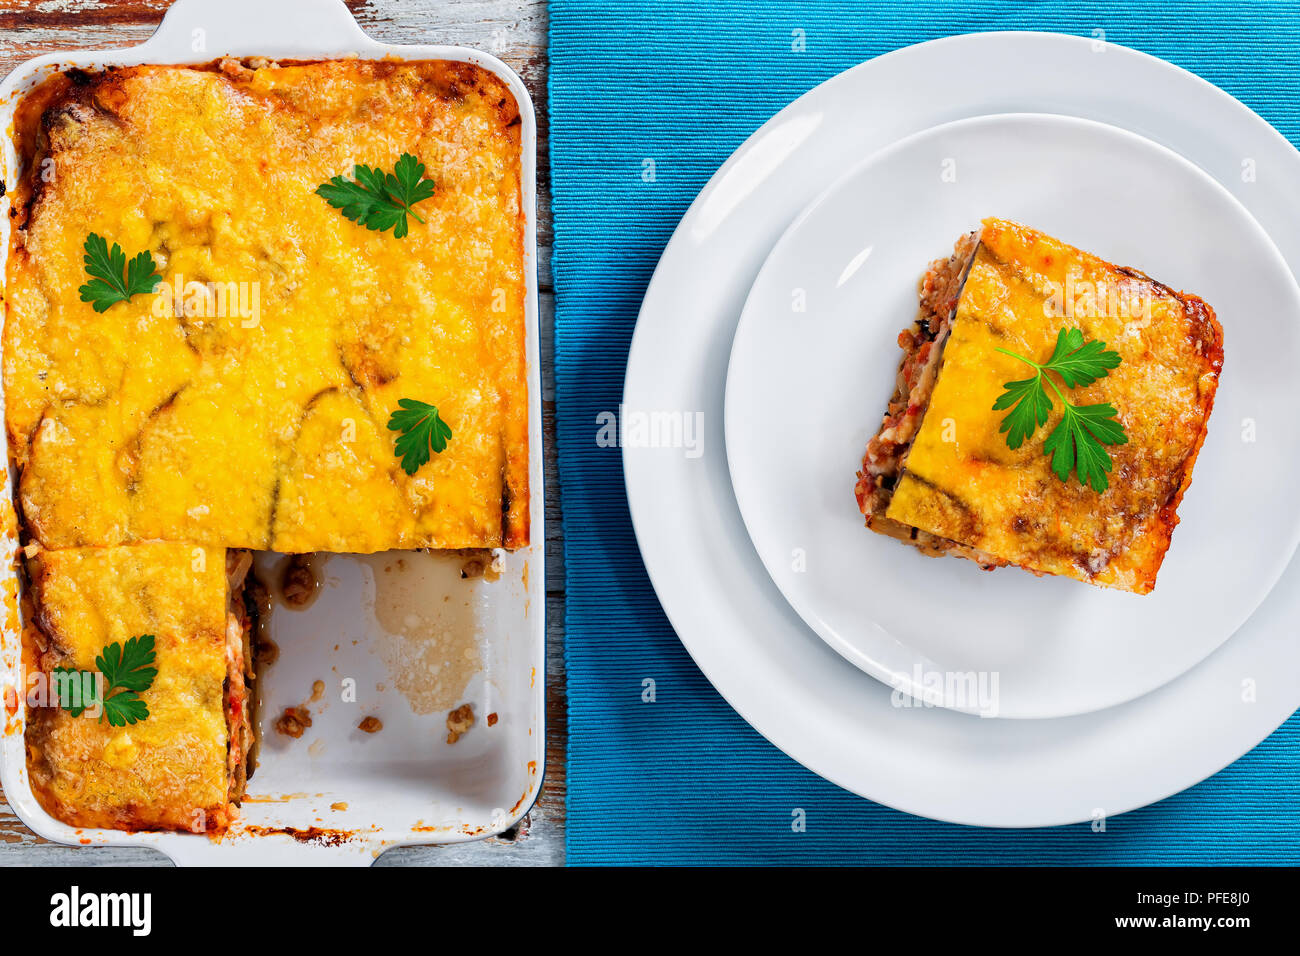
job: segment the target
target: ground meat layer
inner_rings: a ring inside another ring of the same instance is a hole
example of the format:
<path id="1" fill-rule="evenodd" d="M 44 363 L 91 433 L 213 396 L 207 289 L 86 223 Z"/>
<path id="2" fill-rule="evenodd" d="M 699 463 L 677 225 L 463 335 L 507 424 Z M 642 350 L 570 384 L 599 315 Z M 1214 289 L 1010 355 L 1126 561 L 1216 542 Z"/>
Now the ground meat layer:
<path id="1" fill-rule="evenodd" d="M 855 488 L 855 496 L 868 528 L 911 544 L 930 556 L 954 555 L 972 559 L 989 568 L 1005 563 L 972 548 L 887 518 L 885 514 L 914 439 L 920 427 L 941 368 L 943 352 L 969 267 L 978 247 L 978 233 L 970 233 L 958 238 L 951 256 L 933 261 L 918 284 L 919 306 L 916 320 L 897 337 L 903 353 L 894 389 L 878 433 L 868 442 Z"/>
<path id="2" fill-rule="evenodd" d="M 226 568 L 228 584 L 226 647 L 227 675 L 225 686 L 225 710 L 228 732 L 228 802 L 238 804 L 244 793 L 256 745 L 252 694 L 248 685 L 254 679 L 252 639 L 255 624 L 245 598 L 245 587 L 252 582 L 252 554 L 245 550 L 229 550 L 227 554 Z"/>

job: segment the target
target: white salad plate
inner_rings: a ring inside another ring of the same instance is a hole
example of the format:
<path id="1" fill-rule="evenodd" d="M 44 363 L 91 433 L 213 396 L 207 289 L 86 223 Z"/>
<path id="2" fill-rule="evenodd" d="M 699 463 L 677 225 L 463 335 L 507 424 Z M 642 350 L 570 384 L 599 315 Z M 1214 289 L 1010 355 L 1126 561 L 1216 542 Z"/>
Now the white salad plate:
<path id="1" fill-rule="evenodd" d="M 1280 252 L 1239 201 L 1201 169 L 1164 147 L 1114 126 L 1052 114 L 1002 114 L 959 120 L 910 136 L 873 155 L 813 202 L 780 237 L 751 288 L 733 343 L 726 387 L 725 440 L 732 484 L 746 527 L 770 576 L 805 622 L 849 660 L 875 677 L 925 700 L 984 716 L 1046 718 L 1098 710 L 1143 695 L 1198 664 L 1248 619 L 1282 574 L 1300 538 L 1300 498 L 1276 476 L 1300 472 L 1300 431 L 1289 427 L 1290 410 L 1300 406 L 1300 338 L 1300 312 L 1300 290 Z M 989 214 L 1016 220 L 1204 298 L 1217 310 L 1228 352 L 1207 437 L 1154 593 L 1137 595 L 1011 569 L 988 573 L 970 561 L 938 560 L 865 529 L 853 492 L 856 468 L 894 387 L 900 352 L 895 339 L 917 314 L 917 277 Z"/>
<path id="2" fill-rule="evenodd" d="M 1181 676 L 1132 701 L 1087 714 L 1038 720 L 983 719 L 949 709 L 924 706 L 850 665 L 808 627 L 777 589 L 750 541 L 730 482 L 723 433 L 724 386 L 734 331 L 758 271 L 784 230 L 809 203 L 864 158 L 912 134 L 958 119 L 1007 112 L 1053 113 L 1105 122 L 1145 137 L 1189 159 L 1229 190 L 1262 226 L 1294 272 L 1300 264 L 1300 154 L 1260 117 L 1214 86 L 1164 61 L 1114 45 L 1054 34 L 996 33 L 961 36 L 914 46 L 871 60 L 817 87 L 769 120 L 718 171 L 686 214 L 660 262 L 641 309 L 625 382 L 624 411 L 701 412 L 704 440 L 689 449 L 624 447 L 623 458 L 631 515 L 648 573 L 679 638 L 714 686 L 753 727 L 801 764 L 852 792 L 915 814 L 968 824 L 1017 827 L 1065 824 L 1123 812 L 1164 798 L 1208 777 L 1254 747 L 1300 707 L 1300 643 L 1293 636 L 1300 610 L 1300 570 L 1293 561 L 1269 596 L 1233 637 Z M 845 413 L 861 419 L 864 442 L 885 386 L 874 384 L 865 354 L 861 404 Z M 1217 585 L 1193 598 L 1206 610 L 1230 599 Z M 1174 555 L 1200 533 L 1182 527 L 1174 534 Z M 1210 432 L 1239 429 L 1219 408 Z M 1300 322 L 1300 317 L 1276 307 L 1274 326 Z M 1257 444 L 1291 441 L 1287 434 L 1258 433 Z M 1226 551 L 1213 556 L 1221 566 L 1248 558 Z M 1228 338 L 1224 369 L 1232 369 L 1238 345 Z M 1158 263 L 1143 256 L 1136 261 L 1159 277 Z M 1115 252 L 1111 235 L 1095 251 Z M 907 264 L 914 278 L 926 259 Z M 1255 507 L 1233 492 L 1239 508 Z"/>

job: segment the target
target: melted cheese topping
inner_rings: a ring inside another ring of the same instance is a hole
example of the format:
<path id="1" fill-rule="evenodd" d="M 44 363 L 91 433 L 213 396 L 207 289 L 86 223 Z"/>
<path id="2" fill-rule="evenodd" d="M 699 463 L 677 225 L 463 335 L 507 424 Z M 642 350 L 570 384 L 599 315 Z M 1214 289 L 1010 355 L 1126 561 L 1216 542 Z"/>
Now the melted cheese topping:
<path id="1" fill-rule="evenodd" d="M 524 328 L 525 289 L 517 106 L 500 80 L 471 64 L 340 61 L 258 69 L 124 68 L 66 88 L 43 110 L 44 146 L 31 155 L 30 212 L 14 233 L 3 353 L 7 429 L 21 472 L 20 494 L 28 525 L 45 547 L 104 546 L 154 539 L 289 551 L 522 546 L 528 541 L 528 463 Z M 438 187 L 403 240 L 351 222 L 313 191 L 359 162 L 390 169 L 403 151 L 417 155 Z M 86 277 L 82 245 L 93 231 L 132 254 L 148 249 L 162 268 L 164 288 L 97 313 L 76 294 Z M 454 432 L 449 447 L 411 477 L 402 472 L 386 422 L 401 397 L 435 404 Z"/>
<path id="2" fill-rule="evenodd" d="M 1036 572 L 1057 574 L 1138 593 L 1151 591 L 1178 518 L 1176 512 L 1204 438 L 1222 364 L 1222 331 L 1210 307 L 1194 296 L 1178 293 L 1132 270 L 1125 270 L 1016 223 L 988 219 L 957 309 L 938 381 L 887 512 L 889 518 L 971 547 Z M 1065 484 L 1056 478 L 1041 445 L 1061 416 L 1055 394 L 1049 423 L 1013 452 L 999 429 L 1005 413 L 991 411 L 1006 382 L 1032 374 L 1026 365 L 996 351 L 999 346 L 1040 362 L 1050 355 L 1062 326 L 1078 327 L 1088 340 L 1101 340 L 1121 355 L 1121 365 L 1091 386 L 1068 391 L 1072 404 L 1113 403 L 1128 437 L 1127 444 L 1107 447 L 1114 462 L 1108 490 L 1101 494 L 1081 485 L 1074 474 Z"/>
<path id="3" fill-rule="evenodd" d="M 126 727 L 48 707 L 29 710 L 27 740 L 32 790 L 50 814 L 79 827 L 219 829 L 227 823 L 227 730 L 222 691 L 226 673 L 226 581 L 224 552 L 176 543 L 151 543 L 125 548 L 66 550 L 42 553 L 32 578 L 39 595 L 43 670 L 61 666 L 96 672 L 95 659 L 107 645 L 146 634 L 154 634 L 157 678 L 140 696 L 150 709 L 148 718 Z"/>

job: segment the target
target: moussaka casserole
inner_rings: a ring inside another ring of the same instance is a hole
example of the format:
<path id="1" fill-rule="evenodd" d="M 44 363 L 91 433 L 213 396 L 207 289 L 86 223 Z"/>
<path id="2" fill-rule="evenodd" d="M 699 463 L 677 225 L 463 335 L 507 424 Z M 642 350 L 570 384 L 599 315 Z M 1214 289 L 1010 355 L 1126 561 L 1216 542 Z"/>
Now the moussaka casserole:
<path id="1" fill-rule="evenodd" d="M 1119 267 L 1020 224 L 990 218 L 979 232 L 960 238 L 951 257 L 934 263 L 921 282 L 919 318 L 898 337 L 904 356 L 882 427 L 868 445 L 854 490 L 869 528 L 913 544 L 928 554 L 967 557 L 987 568 L 1009 565 L 1145 595 L 1154 588 L 1206 430 L 1223 360 L 1223 336 L 1213 309 L 1196 296 L 1178 292 L 1133 269 Z"/>
<path id="2" fill-rule="evenodd" d="M 67 682 L 87 693 L 72 700 L 59 690 L 28 710 L 26 738 L 32 787 L 49 813 L 76 826 L 220 831 L 234 814 L 253 752 L 248 550 L 367 553 L 391 549 L 518 549 L 530 542 L 525 231 L 519 107 L 503 80 L 466 62 L 349 60 L 291 63 L 228 59 L 204 66 L 137 66 L 55 73 L 17 106 L 14 134 L 22 177 L 9 185 L 11 237 L 5 277 L 3 360 L 5 411 L 27 567 L 25 653 L 30 686 Z"/>

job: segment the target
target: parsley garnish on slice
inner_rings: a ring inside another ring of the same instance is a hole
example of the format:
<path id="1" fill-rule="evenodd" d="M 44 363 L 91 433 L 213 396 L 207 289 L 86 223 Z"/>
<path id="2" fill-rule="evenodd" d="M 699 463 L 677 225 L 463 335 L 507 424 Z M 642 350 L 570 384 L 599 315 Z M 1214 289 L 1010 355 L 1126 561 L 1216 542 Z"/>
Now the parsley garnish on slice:
<path id="1" fill-rule="evenodd" d="M 91 232 L 84 243 L 84 264 L 91 281 L 79 287 L 81 301 L 92 303 L 93 310 L 102 313 L 116 303 L 128 301 L 133 295 L 152 292 L 162 278 L 150 252 L 146 250 L 139 253 L 128 262 L 125 253 L 116 242 L 110 249 L 105 238 Z"/>
<path id="2" fill-rule="evenodd" d="M 1085 342 L 1083 334 L 1079 329 L 1061 329 L 1052 356 L 1043 365 L 1003 348 L 995 349 L 1033 367 L 1036 375 L 1027 379 L 1008 382 L 993 407 L 995 411 L 1010 409 L 1000 427 L 1011 449 L 1017 449 L 1046 422 L 1053 405 L 1042 382 L 1050 384 L 1063 404 L 1061 420 L 1044 441 L 1043 449 L 1051 458 L 1051 467 L 1060 481 L 1066 482 L 1073 469 L 1082 483 L 1098 492 L 1107 490 L 1112 461 L 1104 446 L 1127 443 L 1127 438 L 1115 407 L 1108 403 L 1079 406 L 1070 403 L 1060 388 L 1047 372 L 1056 372 L 1068 388 L 1085 387 L 1106 376 L 1121 363 L 1121 356 L 1100 341 Z"/>
<path id="3" fill-rule="evenodd" d="M 440 417 L 439 411 L 435 406 L 411 399 L 399 399 L 399 409 L 392 412 L 387 425 L 389 430 L 403 432 L 395 441 L 395 454 L 402 457 L 401 466 L 408 475 L 412 475 L 424 464 L 430 461 L 431 453 L 441 453 L 452 436 L 452 430 Z"/>
<path id="4" fill-rule="evenodd" d="M 355 182 L 339 175 L 314 191 L 348 218 L 372 230 L 383 231 L 391 228 L 396 239 L 408 234 L 408 213 L 423 225 L 424 221 L 413 209 L 413 205 L 434 195 L 435 184 L 432 179 L 424 177 L 425 167 L 415 156 L 404 152 L 397 161 L 393 173 L 385 174 L 381 168 L 357 164 L 354 168 Z"/>
<path id="5" fill-rule="evenodd" d="M 129 638 L 124 647 L 119 641 L 108 645 L 94 661 L 103 676 L 104 695 L 102 700 L 96 699 L 92 690 L 91 700 L 83 698 L 75 707 L 66 696 L 59 704 L 76 718 L 87 708 L 102 703 L 102 714 L 112 726 L 125 726 L 149 718 L 147 703 L 138 694 L 149 688 L 158 674 L 155 664 L 155 639 L 152 634 Z M 69 675 L 84 673 L 68 668 L 55 668 L 58 672 Z"/>

